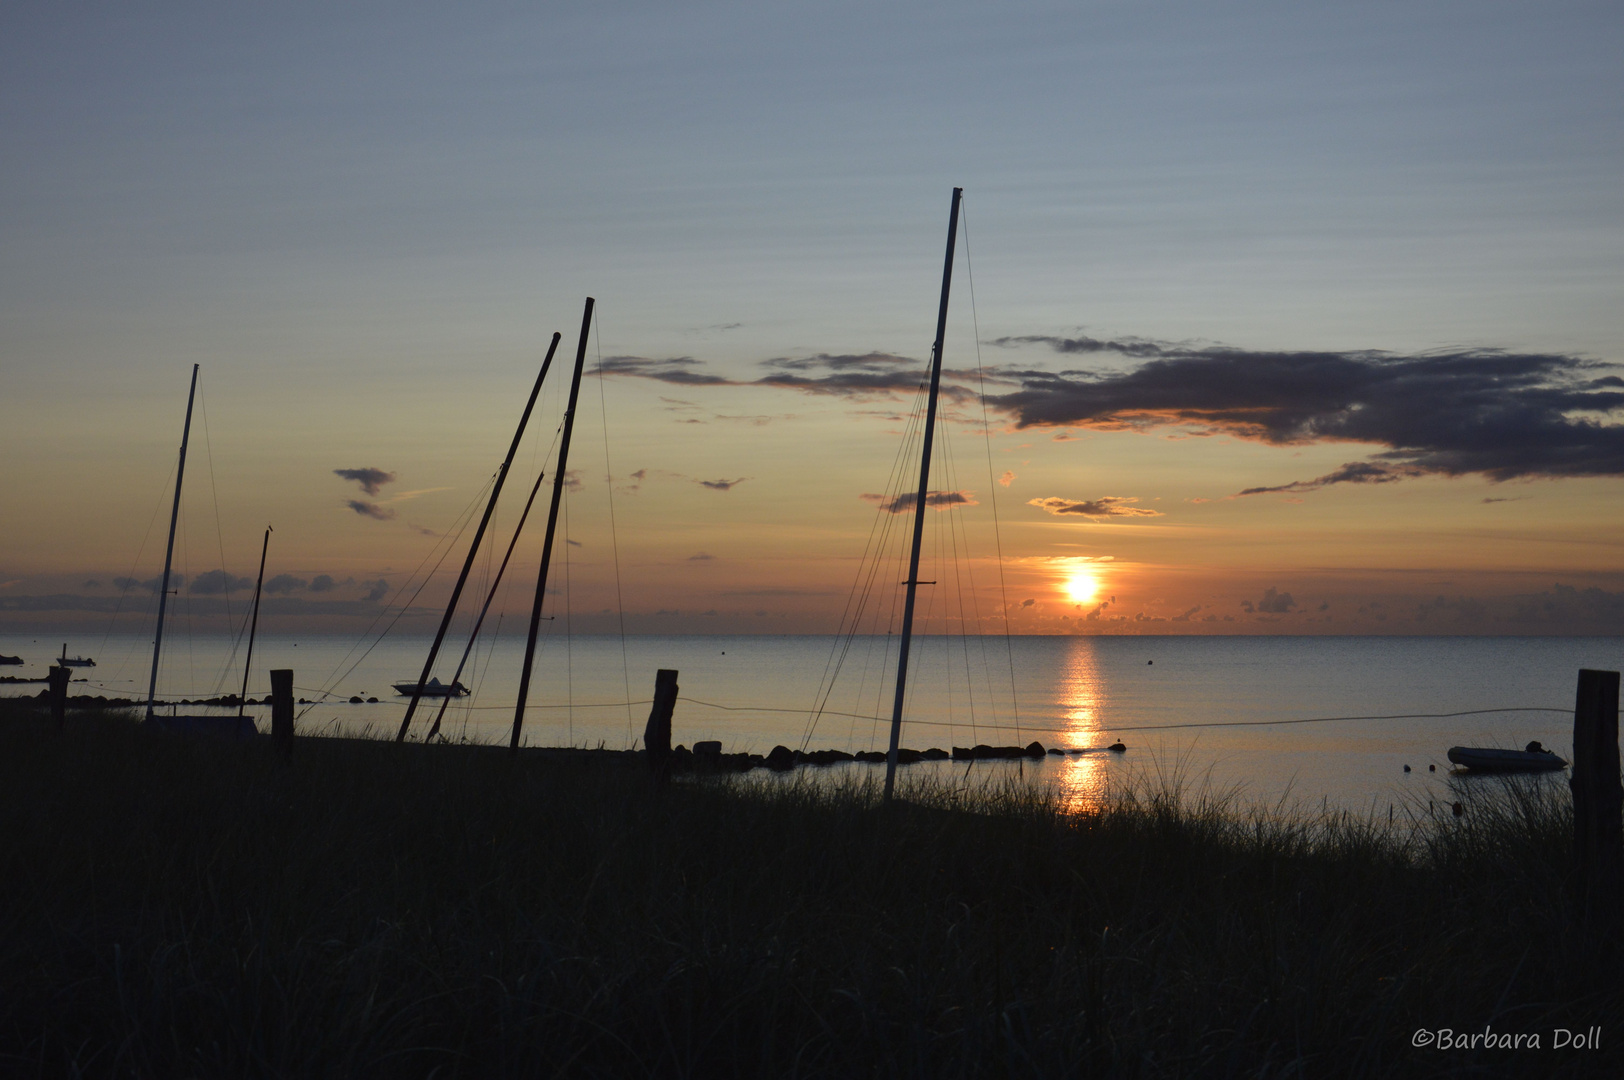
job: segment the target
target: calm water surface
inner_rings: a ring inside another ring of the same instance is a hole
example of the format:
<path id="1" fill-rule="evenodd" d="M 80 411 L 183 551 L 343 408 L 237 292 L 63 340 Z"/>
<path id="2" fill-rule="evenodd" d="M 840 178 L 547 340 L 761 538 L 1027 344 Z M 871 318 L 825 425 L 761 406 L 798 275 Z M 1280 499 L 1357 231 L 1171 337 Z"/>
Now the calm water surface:
<path id="1" fill-rule="evenodd" d="M 1245 799 L 1384 810 L 1441 795 L 1449 745 L 1521 746 L 1533 738 L 1570 757 L 1572 700 L 1577 669 L 1624 667 L 1624 638 L 1262 638 L 1258 637 L 1018 638 L 918 638 L 902 744 L 917 748 L 1039 742 L 1091 752 L 1024 765 L 912 766 L 963 783 L 1018 772 L 1086 799 L 1113 782 L 1180 774 L 1188 787 L 1235 789 Z M 834 638 L 819 636 L 585 637 L 546 639 L 538 659 L 523 733 L 526 744 L 625 747 L 640 737 L 657 667 L 681 672 L 674 740 L 721 739 L 726 749 L 763 753 L 778 744 L 850 750 L 885 749 L 895 640 L 859 637 L 843 654 Z M 389 638 L 369 651 L 348 637 L 265 635 L 257 642 L 251 696 L 268 693 L 268 669 L 292 667 L 301 698 L 301 731 L 394 733 L 405 708 L 389 684 L 415 678 L 428 651 L 428 638 Z M 448 706 L 443 730 L 452 737 L 505 742 L 512 722 L 524 641 L 508 637 L 475 653 L 461 679 L 476 692 Z M 165 651 L 160 698 L 200 697 L 236 691 L 242 665 L 228 637 L 176 635 Z M 97 667 L 77 670 L 74 692 L 144 697 L 151 645 L 145 636 L 91 636 L 68 640 L 69 655 L 94 655 Z M 28 662 L 3 674 L 40 677 L 63 642 L 0 633 L 0 653 L 19 654 Z M 449 682 L 461 652 L 461 644 L 444 649 L 434 673 Z M 1264 726 L 1215 726 L 1257 721 L 1304 721 L 1327 717 L 1364 718 Z M 414 728 L 425 733 L 439 703 L 424 702 Z M 1102 751 L 1119 738 L 1130 748 L 1123 756 Z M 38 685 L 8 685 L 0 693 L 38 692 Z M 353 695 L 379 698 L 378 704 L 348 704 Z M 1476 715 L 1418 718 L 1411 715 L 1469 712 Z M 813 709 L 838 668 L 820 713 Z"/>

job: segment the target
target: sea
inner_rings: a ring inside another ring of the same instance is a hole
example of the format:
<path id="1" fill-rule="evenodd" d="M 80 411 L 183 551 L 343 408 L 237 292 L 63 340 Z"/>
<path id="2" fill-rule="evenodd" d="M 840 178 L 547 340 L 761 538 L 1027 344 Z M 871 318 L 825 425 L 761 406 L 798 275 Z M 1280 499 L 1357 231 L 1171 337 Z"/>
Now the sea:
<path id="1" fill-rule="evenodd" d="M 1333 808 L 1386 818 L 1455 798 L 1461 783 L 1444 756 L 1452 744 L 1520 748 L 1533 739 L 1569 758 L 1577 670 L 1624 668 L 1624 637 L 915 637 L 904 709 L 902 746 L 916 749 L 1039 744 L 1069 752 L 1021 762 L 929 763 L 907 766 L 904 774 L 952 784 L 1027 783 L 1053 787 L 1073 804 L 1089 804 L 1116 787 L 1138 784 L 1230 798 L 1238 805 L 1308 810 Z M 540 642 L 521 738 L 524 745 L 623 748 L 639 745 L 658 668 L 680 673 L 673 742 L 720 741 L 727 752 L 767 753 L 774 747 L 883 751 L 887 745 L 898 641 L 892 637 L 772 636 L 588 636 L 547 633 Z M 432 639 L 405 635 L 377 640 L 265 633 L 255 642 L 249 697 L 268 695 L 270 669 L 292 668 L 299 705 L 300 734 L 394 737 L 408 701 L 390 684 L 417 679 Z M 459 679 L 474 692 L 447 703 L 440 732 L 449 739 L 506 744 L 512 729 L 525 641 L 517 634 L 475 648 Z M 165 703 L 235 693 L 242 688 L 244 642 L 229 636 L 167 636 L 157 693 Z M 151 659 L 150 635 L 69 637 L 67 654 L 93 657 L 96 667 L 76 668 L 72 693 L 145 699 Z M 64 641 L 0 633 L 0 652 L 25 658 L 0 676 L 42 679 Z M 444 645 L 432 673 L 449 683 L 465 650 L 462 642 Z M 878 776 L 884 766 L 854 763 L 818 771 L 833 780 Z M 408 737 L 426 736 L 442 703 L 424 699 Z M 40 693 L 42 683 L 0 684 L 0 694 Z M 248 710 L 268 729 L 268 706 Z"/>

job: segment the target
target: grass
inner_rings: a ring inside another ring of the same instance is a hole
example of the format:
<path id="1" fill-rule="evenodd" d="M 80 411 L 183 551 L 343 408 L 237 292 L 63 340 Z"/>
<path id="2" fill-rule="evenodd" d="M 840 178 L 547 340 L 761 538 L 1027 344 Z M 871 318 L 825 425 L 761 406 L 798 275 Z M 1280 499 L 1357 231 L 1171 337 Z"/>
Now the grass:
<path id="1" fill-rule="evenodd" d="M 1098 812 L 1076 814 L 1031 788 L 906 787 L 907 804 L 885 811 L 874 787 L 745 777 L 659 789 L 617 757 L 556 759 L 492 749 L 307 738 L 286 765 L 265 745 L 151 736 L 120 714 L 71 714 L 66 732 L 13 703 L 0 718 L 0 1072 L 23 1076 L 756 1076 L 1063 1077 L 1618 1075 L 1621 937 L 1617 921 L 1580 923 L 1567 891 L 1570 814 L 1564 787 L 1530 783 L 1394 829 L 1353 816 L 1274 815 L 1170 788 L 1117 791 Z M 1483 1031 L 1542 1034 L 1541 1051 L 1413 1049 L 1416 1028 Z M 1603 1027 L 1600 1051 L 1551 1050 L 1551 1031 Z"/>

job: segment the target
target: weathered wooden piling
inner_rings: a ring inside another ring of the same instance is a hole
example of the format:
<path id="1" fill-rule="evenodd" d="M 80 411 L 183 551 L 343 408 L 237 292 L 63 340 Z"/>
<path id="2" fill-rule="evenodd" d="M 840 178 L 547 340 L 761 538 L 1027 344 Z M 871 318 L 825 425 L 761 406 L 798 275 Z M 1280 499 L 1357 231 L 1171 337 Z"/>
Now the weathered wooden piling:
<path id="1" fill-rule="evenodd" d="M 1574 811 L 1575 867 L 1581 898 L 1586 901 L 1603 889 L 1611 891 L 1624 882 L 1624 788 L 1621 784 L 1618 733 L 1620 673 L 1583 669 L 1579 670 L 1573 733 L 1574 758 L 1570 782 Z"/>
<path id="2" fill-rule="evenodd" d="M 52 719 L 59 730 L 64 726 L 67 692 L 71 674 L 70 668 L 54 665 L 48 669 L 48 685 L 50 706 Z"/>
<path id="3" fill-rule="evenodd" d="M 674 669 L 658 669 L 653 702 L 650 715 L 646 725 L 643 740 L 647 758 L 654 775 L 662 781 L 669 776 L 672 747 L 671 741 L 673 712 L 678 693 L 678 671 Z"/>
<path id="4" fill-rule="evenodd" d="M 275 669 L 270 672 L 272 695 L 271 734 L 273 745 L 284 758 L 291 755 L 294 738 L 294 718 L 293 673 L 292 669 Z"/>

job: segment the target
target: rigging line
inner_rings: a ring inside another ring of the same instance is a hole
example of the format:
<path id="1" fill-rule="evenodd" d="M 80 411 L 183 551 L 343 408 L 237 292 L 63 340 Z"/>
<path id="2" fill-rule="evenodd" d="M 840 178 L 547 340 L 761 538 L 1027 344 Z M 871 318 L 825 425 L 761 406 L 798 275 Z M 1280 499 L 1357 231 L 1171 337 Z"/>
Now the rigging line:
<path id="1" fill-rule="evenodd" d="M 99 651 L 104 653 L 111 631 L 131 587 L 137 583 L 134 576 L 139 565 L 140 559 L 158 516 L 167 500 L 169 481 L 178 465 L 178 460 L 176 464 L 172 464 L 165 480 L 152 516 L 131 565 L 129 573 L 123 578 L 124 584 L 121 589 L 114 611 L 109 618 Z M 123 668 L 128 661 L 127 653 L 116 674 L 122 674 Z"/>
<path id="2" fill-rule="evenodd" d="M 481 628 L 500 587 L 507 567 L 546 475 L 544 471 L 539 471 L 509 544 L 482 606 L 470 632 L 468 644 L 453 676 L 452 683 L 457 681 L 470 654 L 474 649 Z M 442 700 L 441 707 L 424 741 L 431 739 L 438 733 L 450 699 Z M 493 545 L 488 551 L 486 573 L 489 580 L 489 558 L 494 555 L 494 530 Z M 493 643 L 487 653 L 486 670 L 495 647 Z M 501 616 L 499 612 L 497 632 L 494 636 L 499 638 Z M 554 439 L 555 445 L 559 434 L 556 429 Z M 550 460 L 552 450 L 551 445 L 547 454 Z"/>
<path id="3" fill-rule="evenodd" d="M 1000 598 L 1010 682 L 1012 717 L 1019 731 L 1019 710 L 1013 660 L 1012 633 L 1010 625 L 1008 597 L 1001 543 L 1001 532 L 997 507 L 996 482 L 993 476 L 993 464 L 983 362 L 980 348 L 979 325 L 973 276 L 973 263 L 967 210 L 961 197 L 960 216 L 964 229 L 966 272 L 970 294 L 977 366 L 978 385 L 989 480 L 989 496 L 993 517 L 1000 591 Z"/>
<path id="4" fill-rule="evenodd" d="M 953 520 L 948 521 L 949 538 L 952 542 L 955 589 L 958 605 L 959 631 L 958 638 L 965 667 L 966 695 L 969 720 L 972 731 L 972 739 L 976 737 L 977 723 L 974 686 L 972 680 L 965 612 L 963 580 L 961 576 L 961 566 L 970 583 L 972 613 L 979 614 L 975 603 L 973 563 L 963 514 L 955 514 L 957 529 Z M 951 440 L 948 436 L 948 429 L 944 426 L 941 440 L 943 448 L 944 470 L 952 479 L 951 490 L 958 490 L 956 460 L 953 456 Z M 964 557 L 962 565 L 959 556 L 959 539 L 963 538 Z M 950 665 L 945 676 L 951 678 Z M 979 631 L 979 617 L 976 625 Z"/>
<path id="5" fill-rule="evenodd" d="M 566 477 L 562 502 L 564 548 L 563 552 L 564 596 L 566 700 L 569 706 L 567 714 L 569 745 L 573 746 L 573 651 L 571 569 L 570 492 Z"/>
<path id="6" fill-rule="evenodd" d="M 614 482 L 610 463 L 608 431 L 604 385 L 604 375 L 598 309 L 595 305 L 593 319 L 594 342 L 598 363 L 597 373 L 608 491 L 608 499 L 620 639 L 623 664 L 623 682 L 625 694 L 629 697 L 629 660 L 627 650 L 620 566 L 618 554 L 618 534 L 614 509 L 613 490 Z M 634 748 L 636 740 L 633 735 L 633 717 L 628 705 L 627 718 L 627 736 Z"/>
<path id="7" fill-rule="evenodd" d="M 487 482 L 486 487 L 482 487 L 470 502 L 452 522 L 446 534 L 440 535 L 417 566 L 404 580 L 402 584 L 394 593 L 397 598 L 416 580 L 418 575 L 440 549 L 442 543 L 454 545 L 456 537 L 460 537 L 462 529 L 466 529 L 466 524 L 490 483 L 494 483 L 494 474 Z M 391 600 L 373 619 L 357 640 L 337 663 L 329 674 L 327 681 L 329 686 L 334 686 L 342 676 L 337 676 L 338 672 L 366 639 L 372 634 L 373 629 L 393 608 L 397 600 Z M 389 628 L 387 626 L 377 641 L 381 641 L 383 634 L 387 634 Z M 439 559 L 443 562 L 446 555 L 442 554 Z M 456 529 L 455 538 L 452 534 L 451 529 Z M 436 570 L 441 562 L 435 562 Z M 463 523 L 460 528 L 458 524 L 459 520 Z M 388 626 L 394 626 L 393 620 Z M 349 670 L 354 671 L 354 665 Z M 376 641 L 372 647 L 376 647 Z M 372 651 L 370 646 L 368 652 Z"/>
<path id="8" fill-rule="evenodd" d="M 885 545 L 892 523 L 888 506 L 903 474 L 906 447 L 910 444 L 912 431 L 922 413 L 921 395 L 916 395 L 913 410 L 907 422 L 879 503 L 837 629 L 834 643 L 803 731 L 802 749 L 807 745 L 823 711 L 826 707 L 853 643 L 861 628 L 862 614 L 871 595 L 875 576 L 883 566 Z M 851 620 L 849 629 L 846 621 L 849 614 Z M 872 552 L 874 561 L 869 561 Z"/>
<path id="9" fill-rule="evenodd" d="M 216 532 L 222 578 L 224 602 L 228 631 L 233 622 L 230 605 L 230 595 L 232 576 L 226 568 L 215 471 L 206 405 L 206 388 L 200 388 L 199 403 L 205 438 L 205 447 L 215 519 Z M 217 694 L 224 686 L 229 666 L 235 654 L 234 650 L 221 668 L 216 687 Z"/>
<path id="10" fill-rule="evenodd" d="M 372 632 L 373 627 L 388 614 L 395 601 L 391 601 L 372 621 L 361 637 L 339 661 L 325 682 L 325 688 L 318 692 L 324 697 L 331 696 L 334 687 L 353 672 L 377 646 L 407 611 L 460 539 L 489 486 L 495 481 L 493 473 L 457 519 L 452 520 L 454 526 L 461 522 L 454 535 L 449 532 L 440 539 L 445 541 L 444 550 L 412 595 L 368 647 L 341 675 L 339 670 L 360 645 Z M 442 545 L 437 541 L 395 595 L 400 596 Z M 300 719 L 320 702 L 314 702 L 298 715 Z"/>

